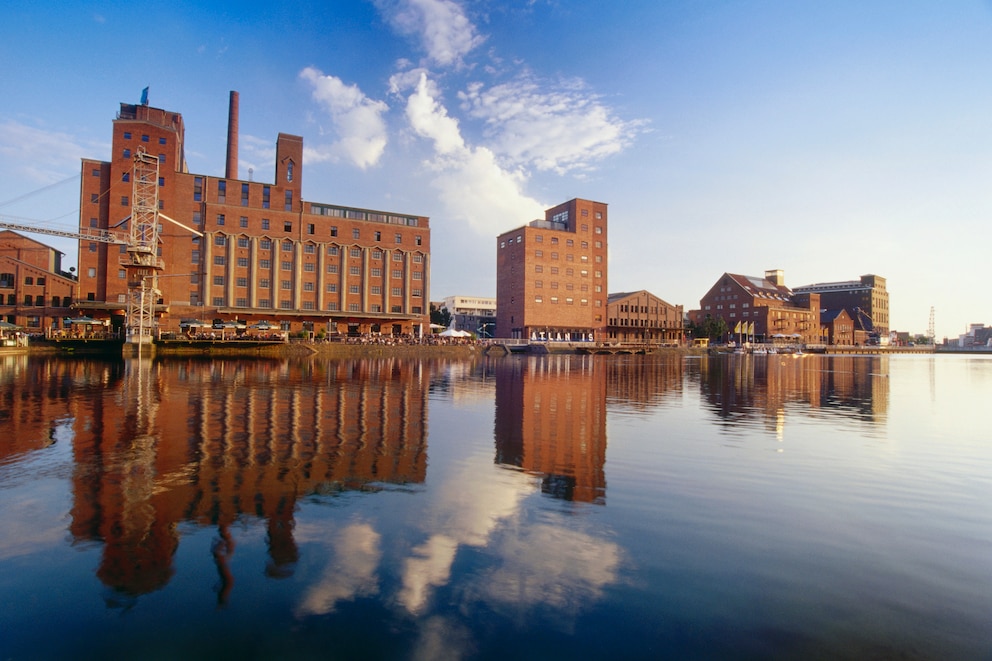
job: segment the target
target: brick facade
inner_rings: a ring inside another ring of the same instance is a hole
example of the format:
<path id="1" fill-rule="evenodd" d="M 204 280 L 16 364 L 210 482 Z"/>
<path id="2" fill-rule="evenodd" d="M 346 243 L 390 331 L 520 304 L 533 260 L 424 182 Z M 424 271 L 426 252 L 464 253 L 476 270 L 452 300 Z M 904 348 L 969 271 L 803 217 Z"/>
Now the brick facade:
<path id="1" fill-rule="evenodd" d="M 608 217 L 606 204 L 580 199 L 574 199 L 545 211 L 545 218 L 502 234 L 497 239 L 497 301 L 496 338 L 539 338 L 604 339 L 606 330 Z"/>
<path id="2" fill-rule="evenodd" d="M 636 292 L 614 293 L 609 295 L 607 312 L 609 341 L 614 342 L 642 344 L 674 344 L 681 343 L 683 336 L 683 306 L 672 305 L 645 290 Z"/>
<path id="3" fill-rule="evenodd" d="M 302 200 L 303 138 L 279 133 L 276 144 L 275 182 L 269 183 L 189 173 L 185 160 L 184 126 L 181 114 L 141 105 L 123 104 L 113 126 L 112 157 L 109 162 L 84 159 L 82 169 L 80 231 L 120 229 L 131 211 L 133 157 L 138 150 L 157 156 L 159 212 L 185 226 L 160 221 L 159 257 L 164 265 L 158 281 L 161 297 L 158 313 L 162 330 L 178 330 L 181 318 L 269 321 L 288 331 L 306 330 L 345 333 L 415 334 L 428 331 L 429 311 L 430 233 L 428 217 Z M 95 317 L 110 317 L 116 325 L 123 324 L 128 292 L 125 246 L 81 240 L 79 248 L 80 307 Z"/>
<path id="4" fill-rule="evenodd" d="M 72 274 L 62 271 L 61 265 L 62 253 L 51 247 L 13 231 L 3 230 L 0 234 L 0 320 L 20 326 L 26 333 L 42 333 L 63 328 L 63 319 L 72 315 L 71 307 L 76 294 L 77 283 Z"/>

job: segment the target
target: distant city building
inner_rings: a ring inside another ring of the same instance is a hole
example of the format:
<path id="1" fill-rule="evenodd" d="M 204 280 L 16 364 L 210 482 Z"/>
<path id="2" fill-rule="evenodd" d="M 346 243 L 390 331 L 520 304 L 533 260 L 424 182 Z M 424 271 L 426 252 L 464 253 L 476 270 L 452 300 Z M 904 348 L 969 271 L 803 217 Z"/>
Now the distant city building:
<path id="1" fill-rule="evenodd" d="M 28 333 L 41 333 L 51 329 L 64 328 L 63 319 L 73 314 L 71 307 L 76 294 L 77 282 L 73 274 L 61 270 L 63 253 L 54 248 L 10 230 L 0 230 L 0 320 L 21 327 Z"/>
<path id="2" fill-rule="evenodd" d="M 859 280 L 811 284 L 793 289 L 794 294 L 819 293 L 821 306 L 825 309 L 845 309 L 852 319 L 856 319 L 860 313 L 861 319 L 858 323 L 863 329 L 868 322 L 870 328 L 865 329 L 875 337 L 887 336 L 889 331 L 889 297 L 886 287 L 886 279 L 878 275 L 862 275 Z"/>
<path id="3" fill-rule="evenodd" d="M 971 324 L 968 331 L 958 337 L 957 345 L 962 348 L 992 347 L 992 328 L 979 323 L 980 324 Z"/>
<path id="4" fill-rule="evenodd" d="M 497 239 L 497 299 L 496 338 L 606 339 L 608 218 L 606 203 L 574 199 L 545 211 L 545 218 L 502 234 Z"/>
<path id="5" fill-rule="evenodd" d="M 791 340 L 800 343 L 817 343 L 821 342 L 820 319 L 820 299 L 818 294 L 812 293 L 796 296 L 784 283 L 784 274 L 782 270 L 768 270 L 763 277 L 724 273 L 700 301 L 700 309 L 691 311 L 688 316 L 694 324 L 701 325 L 708 319 L 722 319 L 728 327 L 727 339 L 735 339 L 740 334 L 751 336 L 757 341 Z"/>
<path id="6" fill-rule="evenodd" d="M 493 337 L 495 332 L 497 303 L 495 298 L 460 296 L 450 296 L 444 298 L 442 306 L 451 316 L 451 324 L 456 329 L 477 334 L 481 338 Z"/>
<path id="7" fill-rule="evenodd" d="M 342 333 L 418 334 L 426 331 L 429 320 L 430 231 L 428 217 L 302 200 L 303 138 L 279 133 L 275 148 L 275 182 L 237 179 L 237 94 L 232 92 L 226 175 L 221 177 L 188 172 L 183 119 L 179 113 L 148 106 L 122 103 L 113 124 L 112 155 L 109 161 L 83 159 L 80 211 L 80 232 L 125 228 L 136 199 L 131 178 L 136 154 L 152 155 L 158 160 L 157 203 L 159 212 L 178 222 L 159 222 L 158 274 L 160 328 L 178 330 L 182 317 L 248 321 L 265 320 L 287 331 L 324 331 Z M 79 307 L 94 317 L 110 318 L 116 327 L 123 324 L 134 269 L 126 269 L 127 246 L 83 240 L 79 243 Z"/>
<path id="8" fill-rule="evenodd" d="M 635 292 L 612 293 L 608 295 L 607 316 L 607 336 L 610 342 L 654 344 L 681 343 L 683 335 L 683 306 L 672 305 L 645 290 Z"/>

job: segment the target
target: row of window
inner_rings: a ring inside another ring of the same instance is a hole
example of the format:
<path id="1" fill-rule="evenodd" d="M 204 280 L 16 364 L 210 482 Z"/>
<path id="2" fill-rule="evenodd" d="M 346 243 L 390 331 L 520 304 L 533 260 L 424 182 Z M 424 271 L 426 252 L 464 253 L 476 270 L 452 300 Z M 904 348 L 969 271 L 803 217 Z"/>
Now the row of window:
<path id="1" fill-rule="evenodd" d="M 565 268 L 565 276 L 570 277 L 574 277 L 574 269 L 570 268 Z M 549 270 L 551 275 L 559 275 L 559 267 L 550 267 Z M 579 271 L 580 277 L 585 278 L 589 276 L 589 270 L 583 269 Z M 543 273 L 544 269 L 542 265 L 535 265 L 535 273 Z M 593 272 L 595 278 L 602 278 L 602 271 L 597 270 Z"/>
<path id="2" fill-rule="evenodd" d="M 0 273 L 0 288 L 13 288 L 15 285 L 15 273 Z M 46 282 L 46 277 L 42 276 L 35 277 L 33 276 L 26 276 L 24 279 L 24 285 L 28 286 L 35 285 L 45 286 Z"/>
<path id="3" fill-rule="evenodd" d="M 555 281 L 550 281 L 550 289 L 559 289 L 559 282 Z M 574 290 L 574 284 L 570 282 L 566 283 L 564 288 L 568 291 Z M 579 287 L 580 291 L 587 292 L 589 291 L 589 284 L 583 284 Z M 539 280 L 534 282 L 535 288 L 544 288 L 543 281 Z M 594 290 L 597 293 L 602 293 L 602 285 L 595 285 Z"/>
<path id="4" fill-rule="evenodd" d="M 23 306 L 46 306 L 45 297 L 42 295 L 34 296 L 30 295 L 24 295 L 23 302 Z M 69 307 L 71 303 L 71 297 L 67 296 L 66 297 L 52 296 L 50 305 L 53 307 Z M 17 305 L 15 294 L 8 294 L 6 300 L 6 305 Z M 0 302 L 2 302 L 2 297 L 0 297 Z"/>
<path id="5" fill-rule="evenodd" d="M 331 256 L 337 256 L 344 253 L 344 246 L 328 245 L 326 255 Z M 273 241 L 269 239 L 259 239 L 259 250 L 268 251 L 273 250 Z M 214 245 L 222 247 L 228 245 L 228 236 L 219 234 L 214 236 Z M 282 241 L 279 248 L 284 252 L 292 252 L 297 244 L 291 241 Z M 237 237 L 237 248 L 250 248 L 250 239 L 246 237 Z M 302 245 L 304 254 L 316 254 L 316 244 L 307 243 Z M 348 255 L 355 258 L 361 257 L 363 249 L 358 247 L 350 247 Z M 371 260 L 382 260 L 384 253 L 380 250 L 374 248 L 371 252 Z M 393 252 L 392 261 L 402 261 L 404 253 L 400 252 Z M 423 263 L 423 254 L 414 254 L 412 258 L 414 263 Z M 200 237 L 193 236 L 192 241 L 194 245 L 200 243 Z"/>
<path id="6" fill-rule="evenodd" d="M 257 309 L 273 309 L 272 299 L 258 299 Z M 284 310 L 295 310 L 292 300 L 280 299 L 278 308 Z M 348 303 L 346 307 L 348 312 L 363 313 L 361 303 Z M 325 309 L 330 312 L 342 311 L 339 301 L 328 302 Z M 314 312 L 317 308 L 314 301 L 303 301 L 300 309 Z M 384 313 L 384 307 L 379 304 L 371 304 L 367 313 Z M 237 298 L 234 307 L 241 308 L 249 308 L 248 300 L 244 298 Z M 226 303 L 223 297 L 213 297 L 212 304 L 216 307 L 224 307 Z M 423 306 L 411 306 L 411 313 L 416 315 L 423 314 Z M 394 305 L 389 307 L 391 313 L 403 313 L 402 306 Z M 198 301 L 190 300 L 194 305 Z"/>
<path id="7" fill-rule="evenodd" d="M 142 134 L 140 138 L 141 142 L 148 143 L 150 142 L 150 136 L 146 134 Z M 132 140 L 132 132 L 126 131 L 123 135 L 124 140 Z M 167 141 L 165 137 L 158 137 L 158 145 L 165 145 Z"/>
<path id="8" fill-rule="evenodd" d="M 550 304 L 559 304 L 559 297 L 555 296 L 551 296 L 549 299 Z M 569 305 L 573 305 L 575 302 L 572 297 L 566 297 L 564 300 L 564 304 Z M 583 306 L 588 306 L 589 302 L 588 299 L 583 298 L 579 300 L 579 304 Z M 543 296 L 537 295 L 534 300 L 535 303 L 543 303 L 544 300 Z M 596 305 L 601 307 L 601 302 L 597 300 Z"/>

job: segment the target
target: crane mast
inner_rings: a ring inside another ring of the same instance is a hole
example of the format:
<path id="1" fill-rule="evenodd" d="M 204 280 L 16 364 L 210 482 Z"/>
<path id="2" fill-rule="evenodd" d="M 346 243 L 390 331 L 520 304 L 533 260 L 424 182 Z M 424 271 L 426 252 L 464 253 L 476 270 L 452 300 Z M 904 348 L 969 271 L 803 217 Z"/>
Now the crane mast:
<path id="1" fill-rule="evenodd" d="M 165 265 L 158 256 L 159 236 L 158 200 L 159 162 L 157 157 L 139 149 L 135 155 L 132 182 L 132 206 L 124 266 L 127 274 L 128 288 L 127 329 L 128 341 L 139 346 L 152 342 L 155 323 L 155 306 L 161 295 L 158 285 L 158 277 Z"/>

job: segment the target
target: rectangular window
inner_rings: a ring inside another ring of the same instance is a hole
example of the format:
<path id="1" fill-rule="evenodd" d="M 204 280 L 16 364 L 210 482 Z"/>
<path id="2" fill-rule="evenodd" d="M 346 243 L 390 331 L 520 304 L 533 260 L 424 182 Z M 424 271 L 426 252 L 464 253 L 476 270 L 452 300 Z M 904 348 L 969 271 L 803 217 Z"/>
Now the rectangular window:
<path id="1" fill-rule="evenodd" d="M 242 215 L 239 219 L 239 226 L 242 228 L 247 228 L 248 226 L 248 217 Z"/>
<path id="2" fill-rule="evenodd" d="M 280 283 L 280 288 L 283 290 L 291 290 L 292 288 L 292 284 L 290 280 L 281 280 Z"/>
<path id="3" fill-rule="evenodd" d="M 247 287 L 248 285 L 248 281 L 246 277 L 239 277 L 236 279 L 236 283 L 237 287 Z"/>
<path id="4" fill-rule="evenodd" d="M 263 186 L 263 191 L 262 208 L 266 209 L 270 208 L 270 186 L 266 185 L 267 186 Z"/>
<path id="5" fill-rule="evenodd" d="M 328 264 L 327 268 L 327 272 L 333 274 L 337 274 L 338 272 L 338 265 L 336 264 Z"/>
<path id="6" fill-rule="evenodd" d="M 261 278 L 259 281 L 259 288 L 262 289 L 269 289 L 270 287 L 270 280 L 267 278 Z"/>
<path id="7" fill-rule="evenodd" d="M 219 234 L 214 237 L 214 245 L 219 246 L 225 246 L 227 242 L 226 240 L 227 238 L 224 234 Z"/>
<path id="8" fill-rule="evenodd" d="M 216 220 L 216 225 L 221 226 L 225 225 L 225 215 L 223 214 L 218 214 Z"/>
<path id="9" fill-rule="evenodd" d="M 259 262 L 260 268 L 266 270 L 271 269 L 271 260 L 267 259 L 261 259 Z"/>
<path id="10" fill-rule="evenodd" d="M 271 240 L 263 238 L 259 241 L 259 246 L 261 250 L 271 250 Z"/>
<path id="11" fill-rule="evenodd" d="M 306 282 L 304 283 L 303 284 L 303 290 L 306 292 L 312 292 L 316 289 L 313 282 Z"/>
<path id="12" fill-rule="evenodd" d="M 394 270 L 390 273 L 393 279 L 398 279 L 402 278 L 402 271 L 400 270 Z"/>
<path id="13" fill-rule="evenodd" d="M 249 184 L 243 182 L 241 192 L 241 206 L 248 206 L 249 202 Z"/>
<path id="14" fill-rule="evenodd" d="M 335 225 L 330 228 L 330 236 L 333 237 L 337 237 L 338 235 L 338 229 Z"/>
<path id="15" fill-rule="evenodd" d="M 401 296 L 401 289 L 398 287 L 393 287 L 391 290 L 391 295 L 395 297 L 397 297 Z"/>
<path id="16" fill-rule="evenodd" d="M 315 270 L 315 264 L 312 262 L 307 262 L 305 263 L 304 264 L 304 269 L 302 269 L 306 272 L 314 272 Z"/>
<path id="17" fill-rule="evenodd" d="M 285 190 L 285 211 L 292 211 L 293 203 L 293 190 Z"/>
<path id="18" fill-rule="evenodd" d="M 315 232 L 315 225 L 313 224 L 308 224 L 308 234 L 313 235 Z"/>
<path id="19" fill-rule="evenodd" d="M 238 257 L 237 260 L 237 266 L 240 267 L 248 267 L 248 258 L 246 257 Z"/>
<path id="20" fill-rule="evenodd" d="M 359 286 L 357 285 L 350 285 L 349 288 L 349 293 L 353 294 L 357 294 L 360 293 Z"/>
<path id="21" fill-rule="evenodd" d="M 281 270 L 288 271 L 292 270 L 292 262 L 290 261 L 282 261 L 281 264 Z"/>
<path id="22" fill-rule="evenodd" d="M 224 285 L 224 276 L 217 275 L 219 276 L 213 276 L 213 284 L 216 285 Z"/>
<path id="23" fill-rule="evenodd" d="M 292 223 L 287 221 L 288 222 L 284 222 L 284 232 L 288 232 L 286 233 L 292 232 Z"/>
<path id="24" fill-rule="evenodd" d="M 337 284 L 335 283 L 328 283 L 326 288 L 328 293 L 337 293 Z"/>
<path id="25" fill-rule="evenodd" d="M 236 299 L 236 307 L 248 307 L 248 299 L 245 297 L 240 297 Z"/>
<path id="26" fill-rule="evenodd" d="M 199 264 L 200 260 L 200 250 L 191 250 L 191 264 Z"/>
<path id="27" fill-rule="evenodd" d="M 218 203 L 226 203 L 226 181 L 220 180 L 217 183 L 217 199 Z"/>
<path id="28" fill-rule="evenodd" d="M 312 244 L 306 244 L 304 247 L 304 253 L 307 254 L 315 254 L 316 250 L 314 245 Z"/>
<path id="29" fill-rule="evenodd" d="M 349 275 L 357 276 L 360 275 L 360 267 L 356 266 L 350 266 L 349 269 Z"/>
<path id="30" fill-rule="evenodd" d="M 237 244 L 239 248 L 249 248 L 249 239 L 246 237 L 239 237 L 237 240 Z"/>
<path id="31" fill-rule="evenodd" d="M 327 249 L 327 255 L 332 256 L 336 256 L 339 254 L 339 250 L 337 246 L 329 246 Z"/>
<path id="32" fill-rule="evenodd" d="M 371 276 L 377 278 L 381 277 L 382 275 L 382 269 L 377 267 L 371 269 Z"/>
<path id="33" fill-rule="evenodd" d="M 219 256 L 214 256 L 213 261 L 214 265 L 222 266 L 226 264 L 226 260 L 225 256 L 221 256 L 217 255 Z"/>
<path id="34" fill-rule="evenodd" d="M 357 228 L 353 228 L 352 233 L 353 239 L 357 239 L 356 240 L 360 238 L 360 230 Z"/>
<path id="35" fill-rule="evenodd" d="M 269 219 L 264 219 L 263 217 L 262 222 L 262 229 L 265 230 L 269 230 L 270 228 L 270 223 Z"/>

